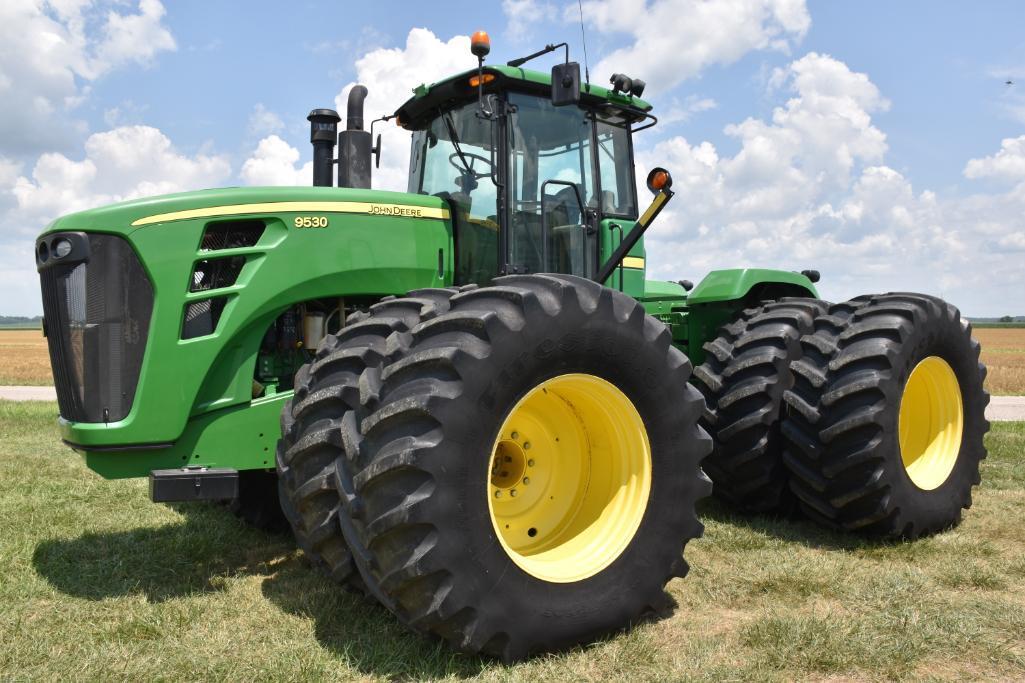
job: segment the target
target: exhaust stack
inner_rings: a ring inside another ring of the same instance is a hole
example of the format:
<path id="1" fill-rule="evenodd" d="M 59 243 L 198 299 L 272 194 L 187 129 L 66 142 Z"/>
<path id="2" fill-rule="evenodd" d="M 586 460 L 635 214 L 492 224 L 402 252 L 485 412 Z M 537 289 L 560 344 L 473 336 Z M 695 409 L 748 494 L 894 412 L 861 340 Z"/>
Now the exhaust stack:
<path id="1" fill-rule="evenodd" d="M 310 140 L 313 146 L 313 185 L 331 187 L 334 183 L 334 151 L 338 124 L 340 118 L 336 111 L 329 109 L 313 109 L 307 118 L 310 123 Z"/>
<path id="2" fill-rule="evenodd" d="M 339 157 L 338 162 L 338 187 L 371 189 L 371 158 L 373 150 L 371 132 L 364 130 L 363 105 L 368 92 L 364 85 L 354 85 L 348 96 L 346 129 L 338 134 Z"/>

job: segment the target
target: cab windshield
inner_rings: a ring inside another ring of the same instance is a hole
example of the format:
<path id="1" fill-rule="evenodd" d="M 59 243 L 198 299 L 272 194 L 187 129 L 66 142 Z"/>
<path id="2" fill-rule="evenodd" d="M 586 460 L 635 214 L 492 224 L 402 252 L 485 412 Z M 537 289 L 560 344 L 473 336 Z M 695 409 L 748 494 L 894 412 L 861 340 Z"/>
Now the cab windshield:
<path id="1" fill-rule="evenodd" d="M 417 131 L 413 137 L 408 192 L 438 196 L 447 200 L 456 213 L 456 282 L 486 284 L 498 274 L 498 243 L 499 220 L 497 208 L 497 187 L 493 179 L 492 126 L 489 121 L 478 116 L 478 104 L 474 102 L 462 107 L 440 113 L 426 130 Z"/>
<path id="2" fill-rule="evenodd" d="M 478 102 L 439 112 L 426 129 L 414 133 L 408 191 L 445 197 L 456 213 L 456 283 L 486 283 L 506 266 L 507 272 L 556 272 L 590 276 L 597 269 L 598 222 L 607 217 L 634 219 L 637 213 L 629 124 L 612 115 L 574 106 L 555 107 L 548 98 L 513 92 L 507 94 L 506 116 L 494 123 L 479 115 Z M 499 229 L 504 230 L 505 240 L 498 240 Z M 502 242 L 507 253 L 498 253 Z M 504 195 L 498 196 L 500 182 Z"/>

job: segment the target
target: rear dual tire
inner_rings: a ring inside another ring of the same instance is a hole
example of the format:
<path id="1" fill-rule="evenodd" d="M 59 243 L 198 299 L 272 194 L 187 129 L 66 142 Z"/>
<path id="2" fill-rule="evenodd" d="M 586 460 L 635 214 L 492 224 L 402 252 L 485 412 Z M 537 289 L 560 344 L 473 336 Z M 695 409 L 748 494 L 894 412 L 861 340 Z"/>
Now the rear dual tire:
<path id="1" fill-rule="evenodd" d="M 827 309 L 829 303 L 809 298 L 785 298 L 743 310 L 732 321 L 721 328 L 716 338 L 704 345 L 707 360 L 694 370 L 693 383 L 705 397 L 706 407 L 701 424 L 713 438 L 714 450 L 702 465 L 714 484 L 713 493 L 740 511 L 758 513 L 785 513 L 793 509 L 795 502 L 788 488 L 789 475 L 782 458 L 783 440 L 780 431 L 784 392 L 794 384 L 791 363 L 801 357 L 800 337 L 813 331 L 815 317 Z"/>
<path id="2" fill-rule="evenodd" d="M 803 357 L 791 365 L 797 381 L 785 397 L 788 408 L 783 430 L 787 443 L 784 460 L 791 475 L 791 487 L 807 516 L 832 527 L 886 537 L 914 538 L 955 525 L 971 502 L 971 488 L 980 482 L 979 466 L 986 453 L 983 438 L 989 426 L 983 414 L 990 398 L 983 388 L 985 368 L 979 361 L 980 346 L 971 336 L 971 326 L 953 306 L 937 298 L 918 294 L 890 294 L 862 297 L 834 306 L 816 319 L 814 332 L 802 338 Z"/>

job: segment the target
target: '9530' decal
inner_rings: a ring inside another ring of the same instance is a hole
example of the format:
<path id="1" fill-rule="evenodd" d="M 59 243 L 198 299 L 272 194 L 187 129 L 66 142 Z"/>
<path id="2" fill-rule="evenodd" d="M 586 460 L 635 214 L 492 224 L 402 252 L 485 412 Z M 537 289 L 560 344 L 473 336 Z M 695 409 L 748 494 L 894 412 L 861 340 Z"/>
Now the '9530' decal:
<path id="1" fill-rule="evenodd" d="M 327 216 L 295 216 L 294 221 L 294 228 L 327 228 L 329 225 L 329 220 Z"/>

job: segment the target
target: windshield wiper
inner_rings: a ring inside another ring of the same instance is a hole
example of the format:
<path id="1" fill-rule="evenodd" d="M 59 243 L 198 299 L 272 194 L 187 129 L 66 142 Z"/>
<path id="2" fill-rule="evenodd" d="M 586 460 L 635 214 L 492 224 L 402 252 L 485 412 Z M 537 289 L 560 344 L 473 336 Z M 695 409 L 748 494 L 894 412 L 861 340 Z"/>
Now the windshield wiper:
<path id="1" fill-rule="evenodd" d="M 453 146 L 459 158 L 462 163 L 467 174 L 474 174 L 461 149 L 458 136 L 451 118 L 451 112 L 446 112 L 442 114 L 442 118 L 447 128 Z"/>

